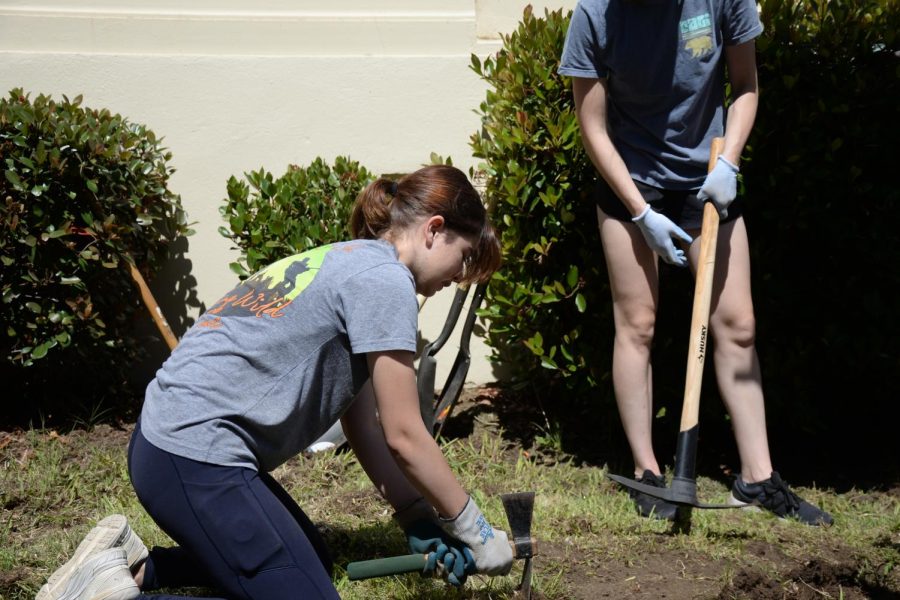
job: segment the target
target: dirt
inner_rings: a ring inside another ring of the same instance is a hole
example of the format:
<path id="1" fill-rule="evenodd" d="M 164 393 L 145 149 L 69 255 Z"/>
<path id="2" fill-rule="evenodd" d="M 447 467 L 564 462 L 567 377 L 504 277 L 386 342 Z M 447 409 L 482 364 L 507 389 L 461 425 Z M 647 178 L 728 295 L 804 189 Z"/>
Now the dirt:
<path id="1" fill-rule="evenodd" d="M 875 581 L 861 573 L 877 572 L 885 566 L 866 564 L 867 557 L 857 556 L 834 540 L 833 547 L 810 548 L 808 553 L 786 555 L 779 545 L 747 539 L 740 562 L 729 564 L 661 538 L 658 543 L 651 543 L 637 556 L 621 557 L 579 552 L 573 543 L 545 543 L 534 565 L 535 577 L 557 581 L 566 598 L 589 600 L 604 598 L 624 598 L 677 600 L 688 599 L 823 599 L 900 598 L 900 576 L 895 569 L 885 578 Z M 476 445 L 480 436 L 472 434 L 485 427 L 497 431 L 499 419 L 503 421 L 503 432 L 511 452 L 525 451 L 550 467 L 560 458 L 538 444 L 540 412 L 507 403 L 509 410 L 498 417 L 496 408 L 507 402 L 501 391 L 489 387 L 466 391 L 443 433 L 449 437 L 469 436 Z M 125 447 L 131 431 L 130 424 L 98 425 L 89 433 L 79 430 L 63 435 L 53 432 L 40 434 L 55 436 L 72 451 L 65 458 L 75 466 L 89 468 L 90 457 L 77 451 L 88 446 L 87 442 L 112 449 Z M 13 544 L 27 543 L 27 516 L 20 506 L 23 500 L 11 495 L 0 508 L 0 514 L 9 531 L 9 541 Z M 0 453 L 20 466 L 30 461 L 29 431 L 0 432 Z M 5 567 L 0 563 L 0 598 L 30 576 L 27 566 Z M 335 509 L 354 513 L 367 494 L 356 497 L 351 493 L 334 501 Z M 900 551 L 900 533 L 892 532 L 876 543 Z M 348 532 L 324 530 L 325 538 L 332 543 L 349 543 Z M 894 486 L 881 493 L 900 496 L 900 486 Z M 543 600 L 543 596 L 535 592 L 534 600 Z"/>
<path id="2" fill-rule="evenodd" d="M 677 599 L 714 597 L 721 586 L 719 582 L 720 567 L 706 559 L 663 550 L 645 554 L 629 564 L 609 557 L 578 558 L 571 551 L 554 544 L 542 545 L 541 560 L 553 563 L 559 562 L 567 565 L 563 577 L 569 598 L 578 599 L 612 598 Z"/>

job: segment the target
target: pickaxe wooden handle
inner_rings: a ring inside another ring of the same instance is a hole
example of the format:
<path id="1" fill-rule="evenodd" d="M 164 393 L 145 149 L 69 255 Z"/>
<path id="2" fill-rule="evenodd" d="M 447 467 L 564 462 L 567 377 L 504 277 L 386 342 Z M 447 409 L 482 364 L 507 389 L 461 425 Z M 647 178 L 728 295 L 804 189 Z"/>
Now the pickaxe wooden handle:
<path id="1" fill-rule="evenodd" d="M 161 334 L 169 348 L 170 352 L 177 346 L 178 341 L 170 326 L 163 315 L 162 311 L 152 294 L 146 282 L 130 257 L 129 256 L 126 260 L 132 278 L 138 287 L 143 301 Z"/>
<path id="2" fill-rule="evenodd" d="M 713 201 L 704 202 L 699 255 L 695 280 L 695 290 L 690 333 L 685 392 L 682 411 L 680 431 L 685 432 L 696 426 L 698 422 L 699 404 L 704 363 L 709 350 L 709 318 L 713 286 L 719 219 L 719 215 Z M 724 147 L 724 138 L 713 138 L 711 146 L 708 171 L 712 171 Z"/>

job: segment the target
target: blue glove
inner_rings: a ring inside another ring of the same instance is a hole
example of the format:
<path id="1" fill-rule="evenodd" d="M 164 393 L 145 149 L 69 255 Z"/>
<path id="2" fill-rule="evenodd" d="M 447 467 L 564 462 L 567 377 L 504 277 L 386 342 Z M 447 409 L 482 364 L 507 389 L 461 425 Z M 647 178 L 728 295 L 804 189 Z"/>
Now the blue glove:
<path id="1" fill-rule="evenodd" d="M 692 238 L 665 216 L 652 210 L 648 204 L 643 212 L 632 220 L 640 229 L 649 247 L 667 263 L 683 267 L 687 265 L 687 259 L 683 251 L 675 246 L 672 237 L 677 237 L 687 243 L 692 243 Z"/>
<path id="2" fill-rule="evenodd" d="M 408 546 L 411 553 L 428 555 L 422 575 L 427 576 L 437 575 L 443 577 L 450 584 L 459 587 L 465 583 L 467 575 L 475 573 L 475 564 L 470 552 L 461 544 L 445 533 L 435 520 L 436 514 L 423 498 L 419 498 L 409 506 L 394 514 L 393 518 L 401 527 L 407 536 Z"/>
<path id="3" fill-rule="evenodd" d="M 476 567 L 475 560 L 469 548 L 461 544 L 455 543 L 450 546 L 449 550 L 444 556 L 437 569 L 439 575 L 443 576 L 447 582 L 456 587 L 460 587 L 465 583 L 467 576 L 476 572 Z"/>
<path id="4" fill-rule="evenodd" d="M 737 189 L 737 175 L 739 171 L 738 167 L 720 155 L 717 159 L 715 167 L 710 171 L 697 195 L 698 199 L 702 201 L 711 200 L 717 208 L 721 218 L 726 218 L 728 213 L 727 208 L 736 197 Z"/>

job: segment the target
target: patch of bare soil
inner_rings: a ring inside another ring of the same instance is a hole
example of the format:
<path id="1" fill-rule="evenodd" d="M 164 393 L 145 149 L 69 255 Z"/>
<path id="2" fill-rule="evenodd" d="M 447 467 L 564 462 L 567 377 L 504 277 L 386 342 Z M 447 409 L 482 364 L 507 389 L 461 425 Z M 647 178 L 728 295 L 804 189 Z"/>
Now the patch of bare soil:
<path id="1" fill-rule="evenodd" d="M 850 556 L 836 562 L 827 561 L 820 558 L 813 558 L 799 566 L 779 574 L 779 579 L 751 567 L 742 568 L 719 594 L 718 599 L 749 598 L 764 600 L 781 599 L 787 597 L 808 600 L 827 598 L 842 598 L 847 600 L 888 597 L 887 592 L 876 589 L 868 589 L 857 580 L 859 565 Z"/>
<path id="2" fill-rule="evenodd" d="M 564 565 L 563 578 L 568 598 L 575 600 L 590 600 L 602 598 L 668 599 L 709 598 L 714 597 L 721 586 L 719 582 L 721 566 L 705 557 L 689 556 L 683 551 L 674 551 L 661 547 L 654 552 L 645 554 L 628 563 L 605 557 L 575 557 L 573 550 L 556 544 L 544 544 L 541 548 L 540 562 L 553 565 Z"/>

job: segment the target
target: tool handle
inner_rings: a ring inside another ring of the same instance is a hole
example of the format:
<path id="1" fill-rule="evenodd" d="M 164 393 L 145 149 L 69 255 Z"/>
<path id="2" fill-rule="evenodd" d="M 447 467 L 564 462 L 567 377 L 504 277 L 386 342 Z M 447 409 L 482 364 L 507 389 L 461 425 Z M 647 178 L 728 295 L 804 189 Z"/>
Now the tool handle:
<path id="1" fill-rule="evenodd" d="M 377 577 L 416 572 L 421 572 L 424 568 L 428 558 L 428 554 L 410 554 L 385 558 L 353 562 L 347 565 L 348 578 L 352 581 Z M 537 540 L 531 540 L 531 545 L 528 552 L 523 552 L 513 541 L 509 542 L 515 558 L 529 558 L 537 554 Z"/>
<path id="2" fill-rule="evenodd" d="M 480 283 L 475 289 L 459 340 L 459 350 L 434 408 L 433 417 L 433 432 L 435 437 L 439 436 L 446 420 L 460 396 L 463 387 L 471 364 L 470 341 L 479 308 L 486 293 L 487 283 Z"/>
<path id="3" fill-rule="evenodd" d="M 129 259 L 125 261 L 128 265 L 131 277 L 139 288 L 143 301 L 161 334 L 168 346 L 170 351 L 174 350 L 178 342 L 176 337 L 164 316 L 161 309 L 155 300 L 149 288 L 141 274 L 132 261 Z"/>
<path id="4" fill-rule="evenodd" d="M 719 223 L 719 214 L 714 204 L 710 200 L 704 204 L 700 241 L 700 252 L 695 280 L 695 289 L 690 334 L 684 398 L 680 428 L 683 433 L 697 425 L 699 413 L 699 402 L 704 364 L 709 348 L 709 317 L 715 268 L 716 246 Z M 708 170 L 712 170 L 724 147 L 724 138 L 718 137 L 712 140 Z"/>
<path id="5" fill-rule="evenodd" d="M 352 562 L 347 565 L 348 576 L 351 581 L 398 574 L 414 572 L 421 572 L 425 567 L 427 560 L 427 554 L 411 554 L 409 555 L 397 556 L 386 558 Z"/>

